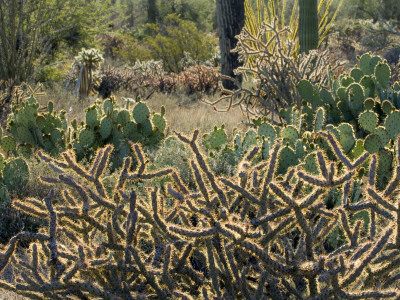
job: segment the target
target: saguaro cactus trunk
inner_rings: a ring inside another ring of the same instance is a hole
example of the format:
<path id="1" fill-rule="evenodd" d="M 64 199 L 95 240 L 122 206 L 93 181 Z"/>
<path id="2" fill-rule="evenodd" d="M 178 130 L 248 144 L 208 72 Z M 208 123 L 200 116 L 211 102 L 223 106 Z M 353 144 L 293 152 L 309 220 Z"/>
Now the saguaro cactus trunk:
<path id="1" fill-rule="evenodd" d="M 235 78 L 233 70 L 240 66 L 238 59 L 238 53 L 232 53 L 231 50 L 235 48 L 237 43 L 236 35 L 240 34 L 244 24 L 245 17 L 244 0 L 217 0 L 216 2 L 218 26 L 218 30 L 221 54 L 221 73 Z M 224 87 L 228 89 L 234 89 L 234 84 L 230 81 L 224 80 L 223 83 Z"/>
<path id="2" fill-rule="evenodd" d="M 307 52 L 318 47 L 319 37 L 318 31 L 319 27 L 318 22 L 318 0 L 299 0 L 299 34 L 300 48 L 300 52 Z"/>

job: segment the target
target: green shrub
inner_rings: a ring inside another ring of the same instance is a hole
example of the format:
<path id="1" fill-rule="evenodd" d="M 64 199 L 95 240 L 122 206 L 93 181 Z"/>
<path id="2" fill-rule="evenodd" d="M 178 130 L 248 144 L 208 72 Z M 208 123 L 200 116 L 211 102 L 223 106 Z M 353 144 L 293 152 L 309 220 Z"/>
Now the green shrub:
<path id="1" fill-rule="evenodd" d="M 198 62 L 212 60 L 214 49 L 216 45 L 216 38 L 211 35 L 197 29 L 194 23 L 190 21 L 180 19 L 179 15 L 173 14 L 167 16 L 162 24 L 146 24 L 149 33 L 144 39 L 144 44 L 148 47 L 153 59 L 162 60 L 166 71 L 178 73 L 184 69 L 180 62 L 185 56 L 185 52 L 189 53 L 194 60 Z"/>

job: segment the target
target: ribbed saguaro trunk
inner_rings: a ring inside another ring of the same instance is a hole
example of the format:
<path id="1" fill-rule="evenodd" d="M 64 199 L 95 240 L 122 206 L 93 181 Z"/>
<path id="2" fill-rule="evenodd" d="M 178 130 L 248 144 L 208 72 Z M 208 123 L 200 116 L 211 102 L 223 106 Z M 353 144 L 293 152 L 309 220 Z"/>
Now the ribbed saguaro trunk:
<path id="1" fill-rule="evenodd" d="M 245 17 L 244 0 L 216 0 L 219 41 L 221 54 L 221 70 L 222 74 L 235 77 L 233 70 L 240 66 L 237 53 L 232 53 L 231 50 L 235 48 L 237 43 L 235 36 L 240 33 L 244 25 Z M 225 80 L 223 82 L 223 86 L 228 89 L 234 89 L 235 85 L 231 81 Z"/>
<path id="2" fill-rule="evenodd" d="M 318 31 L 318 0 L 299 0 L 299 34 L 300 48 L 300 52 L 307 52 L 318 47 L 319 38 Z"/>

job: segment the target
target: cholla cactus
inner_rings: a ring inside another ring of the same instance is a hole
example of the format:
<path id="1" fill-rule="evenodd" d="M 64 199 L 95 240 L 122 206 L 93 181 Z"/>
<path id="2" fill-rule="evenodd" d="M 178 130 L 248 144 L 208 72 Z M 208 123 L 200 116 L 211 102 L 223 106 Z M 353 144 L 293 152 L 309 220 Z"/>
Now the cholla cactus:
<path id="1" fill-rule="evenodd" d="M 50 226 L 38 233 L 21 233 L 11 239 L 4 252 L 0 254 L 0 271 L 11 261 L 21 270 L 17 285 L 1 282 L 0 286 L 35 299 L 71 299 L 75 297 L 89 299 L 127 299 L 146 298 L 169 299 L 174 298 L 261 299 L 267 297 L 275 299 L 335 299 L 394 298 L 400 296 L 398 291 L 390 287 L 399 280 L 400 210 L 396 195 L 396 189 L 400 182 L 399 153 L 396 162 L 396 173 L 383 192 L 375 190 L 377 158 L 366 153 L 353 162 L 346 156 L 330 132 L 322 132 L 321 136 L 326 139 L 340 163 L 330 162 L 323 151 L 317 151 L 316 158 L 320 176 L 308 174 L 300 168 L 291 168 L 283 178 L 275 175 L 281 147 L 278 140 L 271 148 L 269 161 L 255 164 L 254 160 L 260 149 L 253 147 L 239 165 L 237 176 L 233 178 L 217 177 L 211 170 L 197 143 L 200 132 L 196 130 L 190 138 L 176 132 L 177 137 L 192 150 L 194 155 L 190 163 L 196 184 L 194 190 L 185 185 L 175 169 L 164 169 L 151 173 L 147 171 L 145 158 L 139 146 L 134 144 L 132 148 L 139 164 L 132 172 L 132 157 L 127 157 L 111 192 L 106 191 L 102 178 L 113 146 L 100 149 L 91 167 L 86 169 L 77 163 L 72 152 L 63 153 L 63 160 L 56 160 L 39 152 L 38 156 L 60 173 L 57 178 L 40 177 L 44 183 L 63 188 L 59 197 L 53 188 L 44 202 L 37 199 L 14 200 L 13 205 L 20 210 L 48 220 Z M 352 203 L 352 183 L 359 174 L 360 165 L 366 165 L 370 159 L 366 191 L 358 202 Z M 32 258 L 29 262 L 12 258 L 18 241 L 30 241 Z M 136 183 L 164 176 L 170 179 L 163 188 L 150 188 L 147 197 Z M 336 249 L 326 249 L 325 241 L 335 228 L 340 229 L 346 238 Z M 333 190 L 341 190 L 338 207 L 331 209 L 326 208 L 325 197 Z M 366 220 L 351 220 L 353 213 L 364 211 L 368 213 Z M 377 224 L 387 224 L 387 228 L 378 228 Z"/>
<path id="2" fill-rule="evenodd" d="M 100 50 L 96 49 L 83 49 L 75 58 L 74 65 L 78 67 L 79 72 L 78 81 L 75 90 L 79 89 L 79 95 L 88 96 L 90 92 L 93 87 L 93 76 L 94 76 L 93 72 L 100 69 L 101 64 L 104 60 L 103 56 L 100 54 Z"/>

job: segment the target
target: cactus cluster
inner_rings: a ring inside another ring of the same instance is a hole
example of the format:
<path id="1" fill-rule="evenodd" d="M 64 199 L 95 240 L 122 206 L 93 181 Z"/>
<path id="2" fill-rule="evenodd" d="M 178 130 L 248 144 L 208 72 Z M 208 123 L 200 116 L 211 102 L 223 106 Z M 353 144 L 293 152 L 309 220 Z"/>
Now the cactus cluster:
<path id="1" fill-rule="evenodd" d="M 337 124 L 343 121 L 348 122 L 355 122 L 364 111 L 375 111 L 378 115 L 380 119 L 389 114 L 395 109 L 400 109 L 400 87 L 399 83 L 390 84 L 391 72 L 389 65 L 382 58 L 367 53 L 359 57 L 359 64 L 348 73 L 340 75 L 339 78 L 331 78 L 329 89 L 313 85 L 310 81 L 304 79 L 299 82 L 297 88 L 300 95 L 305 102 L 305 106 L 310 106 L 314 110 L 319 107 L 324 107 L 327 114 L 328 122 Z M 355 123 L 354 125 L 359 126 Z"/>
<path id="2" fill-rule="evenodd" d="M 160 114 L 151 113 L 146 104 L 142 102 L 137 102 L 134 106 L 132 111 L 125 109 L 120 109 L 113 98 L 103 101 L 98 101 L 93 105 L 86 109 L 85 121 L 79 127 L 76 120 L 72 121 L 72 128 L 69 138 L 77 154 L 79 160 L 85 157 L 90 157 L 95 153 L 98 148 L 110 143 L 114 146 L 113 154 L 111 159 L 115 168 L 121 166 L 124 158 L 132 154 L 129 142 L 139 143 L 146 146 L 156 146 L 164 137 L 164 133 L 166 129 L 166 122 L 164 116 L 166 110 L 162 106 Z"/>
<path id="3" fill-rule="evenodd" d="M 283 177 L 276 172 L 283 151 L 282 138 L 275 138 L 268 161 L 254 162 L 262 149 L 254 146 L 245 154 L 235 177 L 216 177 L 198 146 L 199 131 L 195 130 L 191 138 L 176 132 L 177 137 L 194 153 L 190 163 L 196 184 L 193 188 L 185 185 L 176 170 L 171 168 L 148 172 L 144 155 L 139 145 L 131 145 L 139 165 L 132 169 L 132 157 L 127 157 L 111 191 L 107 192 L 103 180 L 114 145 L 109 145 L 98 150 L 92 165 L 87 169 L 80 165 L 71 150 L 62 154 L 62 160 L 56 160 L 39 151 L 38 157 L 58 171 L 58 177 L 52 178 L 42 176 L 39 180 L 53 187 L 44 201 L 32 198 L 13 201 L 13 206 L 22 211 L 48 220 L 48 227 L 37 233 L 22 232 L 12 238 L 0 257 L 0 271 L 10 263 L 18 270 L 16 283 L 0 281 L 1 287 L 34 299 L 71 299 L 75 297 L 89 299 L 169 299 L 173 298 L 234 299 L 324 299 L 357 299 L 398 298 L 400 294 L 395 287 L 399 280 L 400 210 L 397 198 L 397 188 L 400 183 L 400 152 L 395 153 L 393 177 L 383 190 L 377 190 L 378 155 L 364 152 L 353 161 L 343 152 L 337 139 L 331 131 L 322 131 L 317 134 L 332 148 L 336 160 L 332 161 L 325 150 L 315 152 L 317 175 L 306 171 L 302 166 L 291 167 Z M 31 243 L 31 259 L 19 260 L 16 251 L 17 243 L 22 241 Z M 343 238 L 336 247 L 328 247 L 326 243 L 338 231 Z M 151 187 L 151 180 L 160 177 L 170 178 L 164 187 Z M 136 183 L 150 180 L 147 196 Z M 333 207 L 326 200 L 336 194 Z"/>
<path id="4" fill-rule="evenodd" d="M 9 117 L 8 121 L 7 130 L 11 135 L 2 138 L 0 142 L 2 150 L 8 154 L 11 152 L 17 153 L 27 158 L 29 158 L 35 148 L 41 148 L 52 155 L 57 155 L 65 150 L 65 141 L 64 136 L 67 129 L 67 122 L 65 116 L 66 112 L 62 111 L 59 113 L 53 111 L 53 104 L 50 100 L 47 107 L 47 112 L 39 112 L 39 103 L 32 97 L 23 101 L 18 105 L 13 105 L 12 109 L 12 113 Z"/>

